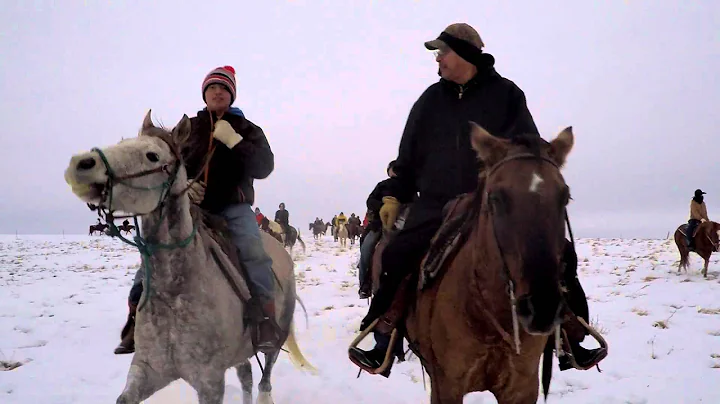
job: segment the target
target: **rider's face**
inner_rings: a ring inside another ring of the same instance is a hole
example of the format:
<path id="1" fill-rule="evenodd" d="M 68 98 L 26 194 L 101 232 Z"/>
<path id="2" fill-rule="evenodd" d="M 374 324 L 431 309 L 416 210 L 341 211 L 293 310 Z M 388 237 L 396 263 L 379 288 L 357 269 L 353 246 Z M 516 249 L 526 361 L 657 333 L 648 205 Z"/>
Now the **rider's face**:
<path id="1" fill-rule="evenodd" d="M 230 105 L 231 95 L 225 86 L 218 84 L 211 84 L 206 90 L 204 95 L 208 110 L 216 113 L 220 112 L 224 112 L 228 110 Z"/>

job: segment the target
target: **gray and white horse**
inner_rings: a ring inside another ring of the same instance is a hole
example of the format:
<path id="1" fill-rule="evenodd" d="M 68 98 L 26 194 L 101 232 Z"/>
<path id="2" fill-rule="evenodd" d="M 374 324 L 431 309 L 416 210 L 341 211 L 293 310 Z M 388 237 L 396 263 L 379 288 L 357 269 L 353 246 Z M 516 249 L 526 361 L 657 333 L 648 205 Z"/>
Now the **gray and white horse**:
<path id="1" fill-rule="evenodd" d="M 224 396 L 226 370 L 235 367 L 243 389 L 243 403 L 252 403 L 252 371 L 249 359 L 256 353 L 251 338 L 252 329 L 245 318 L 246 305 L 241 297 L 250 297 L 247 285 L 229 258 L 226 241 L 206 224 L 208 217 L 196 206 L 191 204 L 185 191 L 188 182 L 180 151 L 190 135 L 190 119 L 185 115 L 172 131 L 154 126 L 148 111 L 138 136 L 108 147 L 72 156 L 64 177 L 81 201 L 97 205 L 102 209 L 126 212 L 142 217 L 142 234 L 145 238 L 140 247 L 148 273 L 140 307 L 137 313 L 135 337 L 136 349 L 128 374 L 126 385 L 116 403 L 139 403 L 177 379 L 183 379 L 195 389 L 201 404 L 221 404 Z M 282 332 L 282 339 L 293 363 L 302 369 L 314 371 L 297 346 L 293 329 L 293 318 L 296 298 L 293 262 L 283 246 L 268 234 L 261 232 L 264 247 L 273 260 L 273 270 L 276 276 L 276 321 Z M 265 354 L 264 373 L 260 382 L 258 403 L 271 403 L 271 372 L 279 354 L 277 350 Z"/>

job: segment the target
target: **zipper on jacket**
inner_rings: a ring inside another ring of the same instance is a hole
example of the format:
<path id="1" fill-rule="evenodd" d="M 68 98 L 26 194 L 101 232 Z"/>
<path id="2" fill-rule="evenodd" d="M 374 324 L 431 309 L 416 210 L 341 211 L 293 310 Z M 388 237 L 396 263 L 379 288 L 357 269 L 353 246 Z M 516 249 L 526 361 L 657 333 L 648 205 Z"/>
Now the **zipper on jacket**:
<path id="1" fill-rule="evenodd" d="M 462 99 L 463 94 L 464 90 L 464 86 L 463 85 L 459 85 L 460 89 L 459 88 L 458 99 Z"/>

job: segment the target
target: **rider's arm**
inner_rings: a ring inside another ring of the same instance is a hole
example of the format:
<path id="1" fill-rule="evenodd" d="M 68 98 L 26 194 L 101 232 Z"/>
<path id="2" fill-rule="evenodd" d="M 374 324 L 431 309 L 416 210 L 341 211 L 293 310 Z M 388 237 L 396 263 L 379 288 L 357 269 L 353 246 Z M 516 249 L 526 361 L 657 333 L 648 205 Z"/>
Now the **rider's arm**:
<path id="1" fill-rule="evenodd" d="M 274 168 L 274 156 L 263 130 L 258 126 L 246 119 L 242 119 L 239 127 L 233 126 L 244 139 L 231 148 L 237 157 L 237 163 L 241 165 L 244 172 L 251 177 L 257 179 L 263 179 L 270 175 Z"/>
<path id="2" fill-rule="evenodd" d="M 412 105 L 400 142 L 398 156 L 393 167 L 396 176 L 391 178 L 388 182 L 388 191 L 387 196 L 392 196 L 404 203 L 412 200 L 412 195 L 417 191 L 415 177 L 416 177 L 415 166 L 417 163 L 416 152 L 416 141 L 417 133 L 421 128 L 421 109 L 422 97 Z"/>

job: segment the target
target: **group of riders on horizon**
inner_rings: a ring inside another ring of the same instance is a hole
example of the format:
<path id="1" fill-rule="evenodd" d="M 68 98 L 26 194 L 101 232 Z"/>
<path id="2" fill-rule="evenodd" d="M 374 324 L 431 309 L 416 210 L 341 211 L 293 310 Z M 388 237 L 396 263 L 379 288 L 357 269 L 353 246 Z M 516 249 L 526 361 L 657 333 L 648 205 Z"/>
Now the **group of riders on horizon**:
<path id="1" fill-rule="evenodd" d="M 330 225 L 335 236 L 338 227 L 352 222 L 361 228 L 358 296 L 363 299 L 372 297 L 369 309 L 360 326 L 362 332 L 389 309 L 402 279 L 417 271 L 444 219 L 447 206 L 461 196 L 475 191 L 479 185 L 478 179 L 487 167 L 479 163 L 471 147 L 469 120 L 475 122 L 497 137 L 511 139 L 529 134 L 540 136 L 527 105 L 524 92 L 513 82 L 501 76 L 495 69 L 493 56 L 483 51 L 484 45 L 478 33 L 467 24 L 452 24 L 436 39 L 425 43 L 426 48 L 435 52 L 440 80 L 427 88 L 411 108 L 399 146 L 398 156 L 386 166 L 387 178 L 377 183 L 366 200 L 367 211 L 363 221 L 353 213 L 348 219 L 342 211 L 326 223 L 317 217 L 313 224 Z M 255 199 L 253 180 L 266 178 L 274 170 L 274 157 L 263 130 L 245 117 L 239 108 L 231 107 L 236 97 L 235 71 L 230 65 L 211 70 L 202 81 L 202 97 L 206 105 L 191 121 L 191 147 L 183 151 L 190 179 L 202 169 L 202 160 L 211 146 L 216 148 L 205 179 L 193 183 L 189 191 L 191 201 L 207 211 L 224 217 L 248 279 L 248 284 L 263 315 L 254 320 L 256 348 L 260 351 L 277 348 L 279 337 L 273 324 L 275 316 L 271 259 L 263 249 L 260 233 L 265 217 L 258 208 L 252 209 Z M 577 276 L 577 256 L 572 242 L 565 237 L 565 248 L 560 265 L 564 265 L 563 281 L 567 289 L 567 303 L 572 313 L 590 323 L 588 303 Z M 383 364 L 386 353 L 391 350 L 400 359 L 403 340 L 391 348 L 389 333 L 374 330 L 376 345 L 370 351 L 351 347 L 349 354 L 353 362 L 366 369 L 377 369 Z M 607 354 L 606 348 L 587 349 L 580 345 L 583 339 L 564 337 L 571 350 L 561 352 L 560 370 L 594 368 Z M 116 354 L 134 352 L 134 318 L 143 289 L 141 268 L 137 273 L 128 298 L 129 313 Z M 694 248 L 692 235 L 697 226 L 708 219 L 702 191 L 696 190 L 691 205 L 687 233 L 688 247 Z M 376 245 L 392 232 L 392 237 L 382 251 L 380 285 L 373 293 L 369 276 Z M 274 218 L 286 234 L 290 233 L 289 213 L 281 202 Z M 381 375 L 389 377 L 389 366 Z"/>

